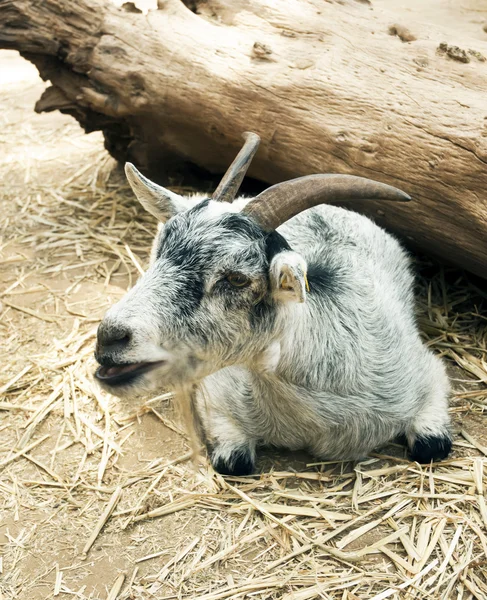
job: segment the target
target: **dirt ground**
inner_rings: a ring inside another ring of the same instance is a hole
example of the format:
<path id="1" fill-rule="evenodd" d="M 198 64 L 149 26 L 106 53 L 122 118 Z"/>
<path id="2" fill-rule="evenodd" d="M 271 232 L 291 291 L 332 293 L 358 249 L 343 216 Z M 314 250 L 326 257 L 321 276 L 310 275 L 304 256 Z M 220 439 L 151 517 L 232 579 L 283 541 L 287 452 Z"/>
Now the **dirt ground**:
<path id="1" fill-rule="evenodd" d="M 102 134 L 85 135 L 72 118 L 55 113 L 36 115 L 32 108 L 45 86 L 34 67 L 12 52 L 0 51 L 0 229 L 0 361 L 0 599 L 114 598 L 281 598 L 285 599 L 486 598 L 487 516 L 484 487 L 487 446 L 485 411 L 487 400 L 487 295 L 484 286 L 464 273 L 418 260 L 418 317 L 427 343 L 446 358 L 455 391 L 451 410 L 455 424 L 454 452 L 449 462 L 425 468 L 406 461 L 403 447 L 392 445 L 362 463 L 323 463 L 315 466 L 306 455 L 269 452 L 259 462 L 259 476 L 225 481 L 212 471 L 203 455 L 195 467 L 188 459 L 190 448 L 167 395 L 123 403 L 97 390 L 91 381 L 95 328 L 104 311 L 131 286 L 146 261 L 155 223 L 135 202 L 119 169 L 103 148 Z M 464 2 L 459 13 L 451 2 L 433 1 L 422 12 L 422 20 L 441 18 L 447 27 L 460 21 L 469 34 L 486 40 L 482 27 L 487 15 L 478 2 Z M 413 19 L 424 3 L 414 0 L 403 10 Z"/>

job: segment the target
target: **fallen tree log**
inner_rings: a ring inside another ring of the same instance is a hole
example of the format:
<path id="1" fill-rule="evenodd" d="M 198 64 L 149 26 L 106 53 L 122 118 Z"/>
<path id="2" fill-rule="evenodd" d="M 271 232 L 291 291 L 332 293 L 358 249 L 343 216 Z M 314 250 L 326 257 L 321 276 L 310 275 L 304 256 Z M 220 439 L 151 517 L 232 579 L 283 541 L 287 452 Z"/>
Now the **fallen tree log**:
<path id="1" fill-rule="evenodd" d="M 0 47 L 16 49 L 37 66 L 42 77 L 52 82 L 36 106 L 37 111 L 60 110 L 76 117 L 86 131 L 103 130 L 108 150 L 119 160 L 131 159 L 148 174 L 156 175 L 162 162 L 178 157 L 217 173 L 224 171 L 241 145 L 241 132 L 252 129 L 261 135 L 263 141 L 249 174 L 269 184 L 315 172 L 353 173 L 396 185 L 412 195 L 415 201 L 404 205 L 372 202 L 354 206 L 419 248 L 487 277 L 487 43 L 455 38 L 447 32 L 419 25 L 411 32 L 367 0 L 342 0 L 336 3 L 313 0 L 210 0 L 186 3 L 201 14 L 197 14 L 178 0 L 159 0 L 159 9 L 146 14 L 123 10 L 100 0 L 0 0 Z"/>

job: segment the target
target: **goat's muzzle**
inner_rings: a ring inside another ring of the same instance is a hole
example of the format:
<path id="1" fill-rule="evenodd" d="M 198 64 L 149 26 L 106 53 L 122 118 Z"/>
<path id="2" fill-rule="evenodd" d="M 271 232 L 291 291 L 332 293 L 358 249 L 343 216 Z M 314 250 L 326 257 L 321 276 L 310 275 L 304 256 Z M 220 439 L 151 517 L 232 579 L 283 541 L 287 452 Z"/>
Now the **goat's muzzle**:
<path id="1" fill-rule="evenodd" d="M 97 335 L 97 342 L 95 352 L 95 357 L 100 366 L 95 373 L 95 379 L 105 386 L 111 387 L 123 385 L 132 382 L 137 378 L 146 373 L 160 366 L 166 361 L 161 360 L 157 361 L 129 362 L 124 358 L 124 355 L 131 345 L 133 338 L 133 333 L 129 327 L 115 323 L 109 319 L 104 319 L 98 328 Z"/>

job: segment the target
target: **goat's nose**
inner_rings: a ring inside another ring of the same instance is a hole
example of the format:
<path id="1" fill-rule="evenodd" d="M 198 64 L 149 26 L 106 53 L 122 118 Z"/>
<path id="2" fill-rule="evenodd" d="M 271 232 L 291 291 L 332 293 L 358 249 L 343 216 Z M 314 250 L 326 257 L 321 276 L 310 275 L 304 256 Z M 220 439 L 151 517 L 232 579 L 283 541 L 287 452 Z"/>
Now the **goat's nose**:
<path id="1" fill-rule="evenodd" d="M 97 340 L 98 352 L 105 350 L 121 350 L 127 346 L 130 343 L 132 335 L 130 330 L 128 327 L 115 324 L 106 321 L 102 321 L 98 328 L 97 335 Z"/>

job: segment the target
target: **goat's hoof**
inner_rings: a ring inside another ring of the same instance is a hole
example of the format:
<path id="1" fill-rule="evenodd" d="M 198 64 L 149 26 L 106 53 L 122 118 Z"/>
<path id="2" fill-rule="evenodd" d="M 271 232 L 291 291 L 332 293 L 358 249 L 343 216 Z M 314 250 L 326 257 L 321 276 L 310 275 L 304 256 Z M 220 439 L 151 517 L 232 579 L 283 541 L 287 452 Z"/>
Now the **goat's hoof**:
<path id="1" fill-rule="evenodd" d="M 447 457 L 451 451 L 452 447 L 452 441 L 449 435 L 442 436 L 418 436 L 410 452 L 410 460 L 423 464 L 427 464 L 432 461 L 435 462 L 443 459 Z"/>
<path id="2" fill-rule="evenodd" d="M 212 465 L 215 471 L 223 475 L 234 476 L 243 476 L 252 474 L 255 469 L 255 464 L 251 454 L 248 449 L 239 448 L 226 457 L 219 456 L 217 451 L 214 453 L 211 458 Z"/>

